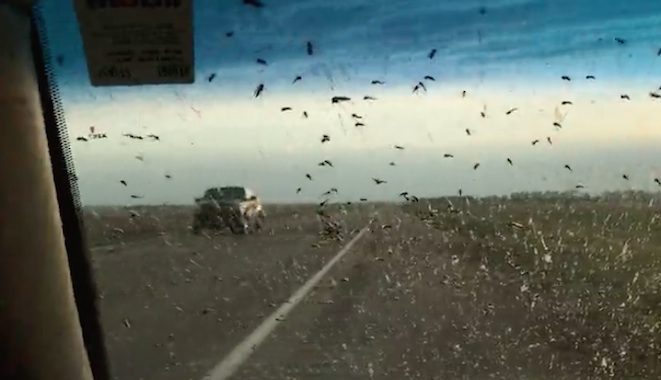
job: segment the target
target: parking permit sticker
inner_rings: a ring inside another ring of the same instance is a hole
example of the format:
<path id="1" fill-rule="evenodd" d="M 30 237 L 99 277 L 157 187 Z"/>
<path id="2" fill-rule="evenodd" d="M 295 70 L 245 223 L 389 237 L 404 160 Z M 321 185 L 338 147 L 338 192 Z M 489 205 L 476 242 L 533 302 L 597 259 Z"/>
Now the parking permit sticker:
<path id="1" fill-rule="evenodd" d="M 76 11 L 84 46 L 89 76 L 93 86 L 181 83 L 192 83 L 194 78 L 192 22 L 192 0 L 75 0 Z"/>

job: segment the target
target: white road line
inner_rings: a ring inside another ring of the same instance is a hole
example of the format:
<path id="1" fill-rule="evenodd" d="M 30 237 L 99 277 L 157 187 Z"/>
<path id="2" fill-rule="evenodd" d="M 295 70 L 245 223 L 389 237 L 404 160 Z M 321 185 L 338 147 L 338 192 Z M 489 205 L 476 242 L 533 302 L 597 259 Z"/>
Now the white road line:
<path id="1" fill-rule="evenodd" d="M 274 312 L 263 320 L 261 324 L 216 365 L 203 380 L 223 380 L 228 379 L 234 374 L 241 364 L 245 362 L 256 349 L 269 335 L 277 326 L 283 318 L 287 316 L 307 294 L 323 277 L 352 247 L 368 230 L 366 226 L 350 241 L 318 272 L 314 275 L 304 284 L 286 301 Z"/>
<path id="2" fill-rule="evenodd" d="M 121 242 L 114 244 L 109 244 L 90 247 L 90 251 L 110 250 L 114 250 L 119 248 L 123 248 L 129 246 L 133 246 L 142 244 L 149 243 L 156 241 L 162 241 L 155 238 L 148 238 L 135 241 L 131 241 L 128 243 Z"/>
<path id="3" fill-rule="evenodd" d="M 91 251 L 108 250 L 112 250 L 118 247 L 120 245 L 114 244 L 110 244 L 106 245 L 91 247 L 90 249 Z"/>

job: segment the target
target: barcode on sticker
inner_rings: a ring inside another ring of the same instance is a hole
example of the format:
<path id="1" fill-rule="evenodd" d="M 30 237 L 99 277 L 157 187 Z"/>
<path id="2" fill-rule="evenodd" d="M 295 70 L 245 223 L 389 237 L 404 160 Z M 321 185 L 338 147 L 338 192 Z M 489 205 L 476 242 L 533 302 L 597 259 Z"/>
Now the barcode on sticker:
<path id="1" fill-rule="evenodd" d="M 158 76 L 166 78 L 171 77 L 187 77 L 190 73 L 190 65 L 172 64 L 168 64 L 166 65 L 158 65 L 157 70 Z"/>
<path id="2" fill-rule="evenodd" d="M 97 76 L 104 79 L 111 78 L 132 78 L 132 74 L 130 69 L 128 67 L 124 67 L 112 65 L 107 65 L 109 66 L 104 66 L 100 68 L 97 72 Z"/>

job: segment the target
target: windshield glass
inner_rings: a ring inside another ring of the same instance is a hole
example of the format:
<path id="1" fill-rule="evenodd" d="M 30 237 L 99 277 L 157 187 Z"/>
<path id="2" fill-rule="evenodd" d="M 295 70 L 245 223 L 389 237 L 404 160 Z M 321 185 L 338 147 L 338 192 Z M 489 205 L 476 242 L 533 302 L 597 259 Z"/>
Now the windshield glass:
<path id="1" fill-rule="evenodd" d="M 253 0 L 194 3 L 194 84 L 91 87 L 74 10 L 69 2 L 44 0 L 41 6 L 69 136 L 89 247 L 100 291 L 100 308 L 115 379 L 408 379 L 571 379 L 582 378 L 661 379 L 661 192 L 661 2 L 641 0 L 623 2 L 520 0 L 321 1 Z M 254 190 L 259 199 L 234 208 L 196 207 L 195 200 L 203 194 L 221 199 L 248 199 Z"/>

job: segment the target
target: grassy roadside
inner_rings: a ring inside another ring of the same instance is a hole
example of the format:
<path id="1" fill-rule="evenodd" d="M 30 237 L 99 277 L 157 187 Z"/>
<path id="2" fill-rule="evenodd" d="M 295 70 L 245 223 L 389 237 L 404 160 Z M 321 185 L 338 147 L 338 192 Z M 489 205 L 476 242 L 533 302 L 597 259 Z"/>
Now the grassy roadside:
<path id="1" fill-rule="evenodd" d="M 485 313 L 496 313 L 510 321 L 514 325 L 523 323 L 518 337 L 509 343 L 518 345 L 527 340 L 536 344 L 545 344 L 554 354 L 547 365 L 568 365 L 577 375 L 622 378 L 657 378 L 661 376 L 661 214 L 655 195 L 611 195 L 602 197 L 528 197 L 475 199 L 461 198 L 427 200 L 403 206 L 405 210 L 433 228 L 442 231 L 453 267 L 442 281 L 462 285 L 453 289 L 469 297 L 471 293 L 508 305 L 487 305 Z M 505 310 L 525 311 L 525 315 L 508 314 Z"/>

